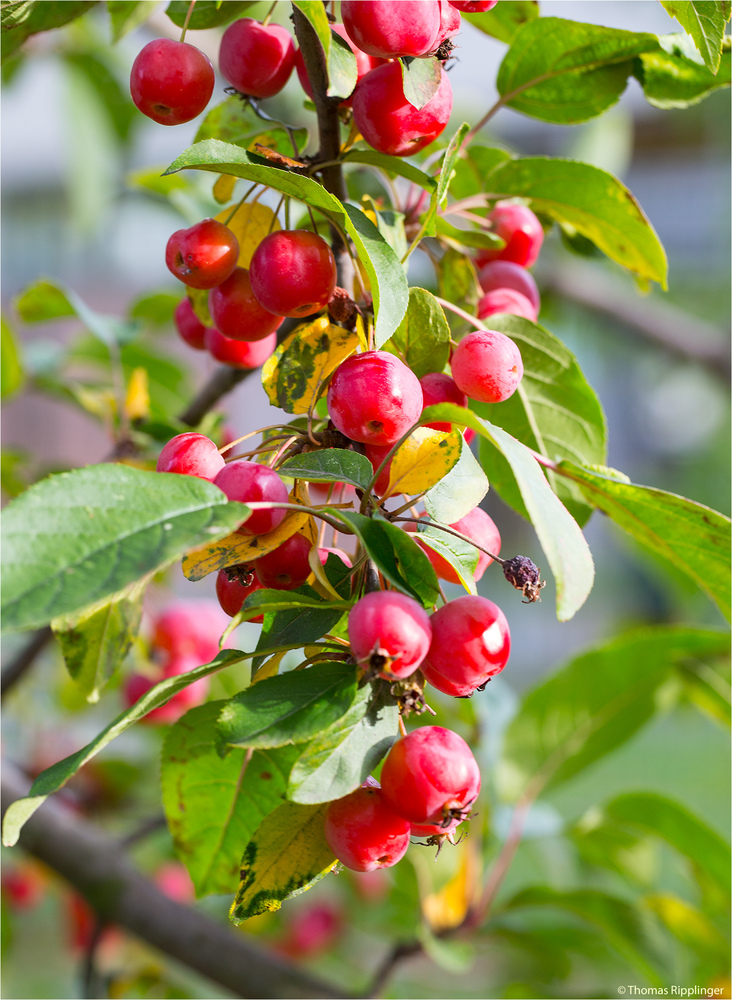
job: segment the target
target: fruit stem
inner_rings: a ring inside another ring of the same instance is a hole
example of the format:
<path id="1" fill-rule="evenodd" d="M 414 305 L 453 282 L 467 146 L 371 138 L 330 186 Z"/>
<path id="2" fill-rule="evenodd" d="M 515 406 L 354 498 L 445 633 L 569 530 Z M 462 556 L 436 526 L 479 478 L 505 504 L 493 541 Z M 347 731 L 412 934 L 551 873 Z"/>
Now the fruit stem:
<path id="1" fill-rule="evenodd" d="M 399 714 L 398 719 L 400 731 L 402 736 L 405 737 L 407 733 L 406 727 L 401 714 Z"/>
<path id="2" fill-rule="evenodd" d="M 186 33 L 188 29 L 189 24 L 196 1 L 197 0 L 190 0 L 190 2 L 184 23 L 182 29 L 180 38 L 180 42 L 184 42 Z"/>
<path id="3" fill-rule="evenodd" d="M 448 301 L 437 296 L 435 296 L 436 301 L 444 308 L 446 308 L 467 321 L 477 329 L 482 330 L 486 329 L 485 325 L 480 321 L 459 307 Z"/>
<path id="4" fill-rule="evenodd" d="M 242 198 L 232 210 L 225 220 L 224 225 L 228 226 L 231 221 L 250 195 L 258 185 L 257 182 L 250 187 Z"/>
<path id="5" fill-rule="evenodd" d="M 271 430 L 285 430 L 289 433 L 291 429 L 290 425 L 286 425 L 273 425 L 250 432 L 248 434 L 244 435 L 228 444 L 223 446 L 218 449 L 219 453 L 223 455 L 232 448 L 253 436 L 259 435 Z"/>
<path id="6" fill-rule="evenodd" d="M 501 565 L 507 561 L 494 554 L 461 532 L 453 528 L 432 520 L 430 520 L 430 524 L 441 531 L 452 534 L 473 546 L 488 556 L 494 561 Z M 401 522 L 411 522 L 424 525 L 426 522 L 422 519 L 410 517 L 393 517 L 389 520 Z"/>
<path id="7" fill-rule="evenodd" d="M 324 520 L 340 532 L 346 534 L 355 534 L 355 531 L 345 522 L 332 518 L 323 512 L 322 508 L 315 508 L 297 503 L 262 501 L 252 501 L 245 505 L 251 510 L 266 510 L 281 509 L 306 513 Z"/>
<path id="8" fill-rule="evenodd" d="M 274 11 L 277 5 L 277 0 L 276 0 L 272 4 L 263 21 L 261 26 L 265 27 L 268 25 Z"/>

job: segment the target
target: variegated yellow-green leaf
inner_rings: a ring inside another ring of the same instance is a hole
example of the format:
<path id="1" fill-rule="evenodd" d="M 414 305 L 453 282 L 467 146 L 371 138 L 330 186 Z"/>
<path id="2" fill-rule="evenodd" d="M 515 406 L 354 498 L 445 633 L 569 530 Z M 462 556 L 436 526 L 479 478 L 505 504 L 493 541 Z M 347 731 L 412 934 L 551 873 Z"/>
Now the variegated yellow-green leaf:
<path id="1" fill-rule="evenodd" d="M 231 207 L 226 208 L 216 216 L 217 220 L 223 223 L 234 232 L 239 243 L 239 256 L 236 264 L 240 267 L 248 268 L 255 250 L 259 244 L 269 233 L 280 229 L 280 225 L 273 211 L 264 204 L 256 203 L 245 203 L 239 207 L 231 218 Z M 229 177 L 233 182 L 237 178 Z"/>
<path id="2" fill-rule="evenodd" d="M 457 463 L 460 457 L 463 439 L 461 433 L 456 430 L 449 432 L 439 431 L 426 427 L 421 427 L 416 429 L 397 451 L 392 459 L 389 486 L 389 491 L 414 495 L 424 492 L 437 484 Z"/>
<path id="3" fill-rule="evenodd" d="M 323 385 L 338 365 L 357 349 L 359 342 L 357 334 L 331 324 L 327 316 L 321 316 L 295 330 L 276 350 L 262 368 L 262 384 L 271 403 L 289 413 L 306 414 L 320 396 Z"/>
<path id="4" fill-rule="evenodd" d="M 335 867 L 336 860 L 327 844 L 324 834 L 324 816 L 327 805 L 310 806 L 287 802 L 266 817 L 244 850 L 240 874 L 240 886 L 230 912 L 230 918 L 237 924 L 253 916 L 270 911 L 277 911 L 285 899 L 303 892 Z"/>
<path id="5" fill-rule="evenodd" d="M 184 557 L 182 567 L 184 575 L 191 581 L 197 581 L 214 572 L 229 566 L 250 562 L 255 559 L 272 551 L 297 532 L 308 530 L 308 525 L 313 520 L 310 515 L 289 510 L 283 521 L 272 531 L 259 535 L 244 535 L 236 531 L 217 542 L 206 545 L 193 550 Z M 305 487 L 298 482 L 291 492 L 289 498 L 292 503 L 307 504 L 308 498 Z"/>

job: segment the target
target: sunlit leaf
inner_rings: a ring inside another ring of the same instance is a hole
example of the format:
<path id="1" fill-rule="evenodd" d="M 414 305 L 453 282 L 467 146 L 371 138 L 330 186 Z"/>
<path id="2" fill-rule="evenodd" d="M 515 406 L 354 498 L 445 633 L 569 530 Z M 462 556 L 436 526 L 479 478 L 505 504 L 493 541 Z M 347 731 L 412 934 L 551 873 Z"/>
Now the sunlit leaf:
<path id="1" fill-rule="evenodd" d="M 249 268 L 250 262 L 256 248 L 269 233 L 280 229 L 280 225 L 273 211 L 269 207 L 258 202 L 254 203 L 247 202 L 238 207 L 232 217 L 230 208 L 225 209 L 214 218 L 228 226 L 234 233 L 239 243 L 239 256 L 237 262 L 238 267 Z"/>
<path id="2" fill-rule="evenodd" d="M 662 5 L 670 15 L 676 19 L 693 40 L 696 48 L 710 72 L 715 73 L 719 70 L 721 49 L 725 33 L 725 28 L 732 12 L 732 3 L 728 0 L 721 0 L 721 2 L 709 2 L 709 0 L 661 0 Z"/>
<path id="3" fill-rule="evenodd" d="M 389 492 L 416 495 L 430 489 L 446 476 L 458 463 L 464 443 L 462 435 L 458 430 L 447 432 L 425 427 L 421 427 L 416 429 L 397 450 L 391 462 L 389 484 Z"/>

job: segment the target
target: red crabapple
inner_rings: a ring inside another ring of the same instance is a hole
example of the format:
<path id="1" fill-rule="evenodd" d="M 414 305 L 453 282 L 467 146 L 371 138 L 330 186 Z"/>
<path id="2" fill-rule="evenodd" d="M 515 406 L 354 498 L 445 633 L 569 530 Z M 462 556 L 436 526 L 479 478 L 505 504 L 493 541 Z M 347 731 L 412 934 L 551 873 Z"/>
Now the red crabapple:
<path id="1" fill-rule="evenodd" d="M 173 437 L 164 446 L 158 458 L 156 470 L 162 472 L 185 474 L 212 481 L 226 464 L 213 441 L 204 435 L 193 432 L 186 432 Z"/>
<path id="2" fill-rule="evenodd" d="M 479 507 L 469 512 L 465 516 L 449 526 L 465 535 L 481 546 L 497 555 L 500 551 L 501 539 L 498 529 L 490 516 Z M 461 582 L 454 568 L 440 555 L 426 545 L 422 545 L 438 577 L 449 582 L 456 583 Z M 478 563 L 473 577 L 477 581 L 481 579 L 486 569 L 494 560 L 478 549 Z M 445 538 L 449 537 L 446 533 Z"/>
<path id="3" fill-rule="evenodd" d="M 537 312 L 533 304 L 526 295 L 511 288 L 496 288 L 485 294 L 479 301 L 477 309 L 478 318 L 483 319 L 498 313 L 512 314 L 535 322 L 537 318 Z"/>
<path id="4" fill-rule="evenodd" d="M 350 37 L 361 50 L 370 55 L 388 59 L 406 56 L 421 56 L 434 49 L 441 22 L 439 0 L 402 0 L 398 3 L 388 0 L 341 0 L 341 14 L 344 25 Z"/>
<path id="5" fill-rule="evenodd" d="M 487 249 L 479 251 L 475 258 L 479 267 L 490 261 L 497 260 L 506 260 L 514 262 L 525 267 L 531 267 L 537 260 L 542 246 L 544 235 L 541 224 L 535 214 L 527 206 L 507 201 L 497 203 L 486 219 L 493 232 L 505 241 L 505 246 L 501 250 Z"/>
<path id="6" fill-rule="evenodd" d="M 481 782 L 479 768 L 467 743 L 457 734 L 440 726 L 425 726 L 414 730 L 395 742 L 386 758 L 381 772 L 382 792 L 389 806 L 412 824 L 445 824 L 446 829 L 454 818 L 465 819 L 470 807 L 479 794 Z"/>
<path id="7" fill-rule="evenodd" d="M 452 375 L 459 389 L 472 399 L 488 403 L 497 403 L 508 399 L 516 389 L 523 376 L 523 364 L 519 348 L 509 337 L 497 331 L 487 330 L 477 330 L 470 333 L 461 340 L 452 355 L 451 364 Z"/>
<path id="8" fill-rule="evenodd" d="M 310 315 L 323 308 L 332 296 L 336 281 L 336 268 L 334 256 L 326 241 L 317 234 L 306 230 L 276 231 L 265 237 L 255 250 L 250 265 L 249 277 L 254 294 L 264 308 L 277 315 L 297 318 Z"/>
<path id="9" fill-rule="evenodd" d="M 274 353 L 277 345 L 277 336 L 275 332 L 253 343 L 226 337 L 214 328 L 206 328 L 205 345 L 209 353 L 217 360 L 232 367 L 248 370 L 259 367 Z"/>
<path id="10" fill-rule="evenodd" d="M 478 274 L 478 279 L 484 294 L 499 288 L 512 288 L 526 296 L 532 303 L 538 316 L 540 309 L 540 295 L 535 281 L 531 273 L 525 268 L 511 261 L 498 260 L 489 262 L 482 267 Z"/>
<path id="11" fill-rule="evenodd" d="M 419 667 L 430 645 L 431 635 L 430 617 L 414 599 L 395 591 L 375 591 L 366 594 L 355 603 L 348 616 L 348 633 L 351 650 L 359 665 L 388 680 L 405 678 L 410 675 Z"/>
<path id="12" fill-rule="evenodd" d="M 180 336 L 188 345 L 197 350 L 205 350 L 205 336 L 206 328 L 196 315 L 189 297 L 185 297 L 177 306 L 174 313 L 174 322 Z"/>
<path id="13" fill-rule="evenodd" d="M 504 668 L 510 653 L 510 634 L 508 624 L 501 610 L 492 602 L 480 596 L 466 595 L 444 605 L 431 616 L 433 635 L 430 648 L 421 668 L 428 682 L 444 693 L 458 697 L 469 696 Z"/>
<path id="14" fill-rule="evenodd" d="M 372 780 L 348 795 L 331 802 L 326 811 L 324 829 L 326 841 L 336 857 L 346 867 L 354 871 L 365 872 L 394 865 L 403 857 L 409 845 L 409 823 L 389 807 L 379 785 Z"/>
<path id="15" fill-rule="evenodd" d="M 167 243 L 165 256 L 166 264 L 171 273 L 189 287 L 200 289 L 210 289 L 226 280 L 236 267 L 239 253 L 239 245 L 236 236 L 227 226 L 215 219 L 207 218 L 186 229 L 182 229 L 173 233 Z"/>
<path id="16" fill-rule="evenodd" d="M 334 31 L 347 42 L 356 57 L 357 73 L 357 82 L 370 70 L 383 63 L 382 59 L 369 55 L 358 48 L 349 36 L 344 25 L 336 23 L 331 26 Z M 312 87 L 308 78 L 301 50 L 298 49 L 295 55 L 295 68 L 301 85 L 308 96 L 312 99 L 313 95 Z M 341 102 L 341 106 L 350 106 L 350 100 L 347 99 Z M 344 96 L 350 99 L 350 94 Z"/>
<path id="17" fill-rule="evenodd" d="M 215 81 L 214 70 L 208 57 L 193 45 L 166 38 L 159 38 L 147 43 L 134 59 L 130 79 L 130 91 L 133 102 L 142 113 L 160 124 L 175 125 L 190 121 L 204 110 L 213 92 Z"/>
<path id="18" fill-rule="evenodd" d="M 487 12 L 497 5 L 498 0 L 448 0 L 449 3 L 459 11 L 467 13 L 476 13 Z"/>
<path id="19" fill-rule="evenodd" d="M 165 659 L 174 658 L 197 659 L 197 666 L 209 662 L 216 656 L 219 648 L 219 641 L 227 623 L 216 603 L 208 600 L 179 600 L 171 603 L 155 618 L 151 643 L 154 653 L 158 658 L 161 652 L 167 654 Z"/>
<path id="20" fill-rule="evenodd" d="M 222 335 L 233 339 L 248 342 L 259 341 L 275 332 L 283 321 L 283 317 L 275 315 L 263 307 L 253 293 L 248 270 L 237 266 L 226 280 L 210 291 L 208 302 L 210 312 L 216 328 Z"/>
<path id="21" fill-rule="evenodd" d="M 344 563 L 346 567 L 351 568 L 352 566 L 352 559 L 345 551 L 337 547 L 326 547 L 322 546 L 317 549 L 322 566 L 326 564 L 329 555 L 333 555 Z"/>
<path id="22" fill-rule="evenodd" d="M 426 374 L 419 380 L 422 388 L 425 408 L 429 406 L 445 402 L 467 408 L 467 396 L 459 390 L 451 376 L 439 372 Z M 437 430 L 448 432 L 452 430 L 452 423 L 438 421 L 424 426 Z"/>
<path id="23" fill-rule="evenodd" d="M 226 464 L 213 481 L 226 495 L 230 501 L 238 501 L 244 503 L 266 501 L 280 503 L 285 503 L 289 501 L 288 489 L 276 472 L 268 467 L 242 459 Z M 287 514 L 285 509 L 274 508 L 254 510 L 246 521 L 235 530 L 245 535 L 258 535 L 268 533 L 279 525 Z"/>
<path id="24" fill-rule="evenodd" d="M 253 564 L 240 564 L 222 569 L 218 572 L 216 582 L 216 594 L 222 609 L 228 616 L 233 617 L 240 611 L 247 597 L 257 590 L 263 588 L 256 576 Z M 263 623 L 263 614 L 249 620 L 255 623 Z"/>
<path id="25" fill-rule="evenodd" d="M 354 121 L 359 131 L 370 146 L 380 152 L 397 156 L 410 156 L 422 150 L 441 134 L 448 122 L 452 108 L 452 88 L 447 74 L 442 69 L 440 83 L 434 96 L 419 110 L 408 102 L 404 94 L 400 65 L 396 60 L 372 70 L 359 81 L 353 95 L 352 102 Z"/>
<path id="26" fill-rule="evenodd" d="M 451 4 L 446 0 L 439 0 L 440 10 L 440 26 L 437 34 L 433 42 L 433 50 L 438 51 L 444 42 L 461 29 L 461 16 L 459 11 Z"/>
<path id="27" fill-rule="evenodd" d="M 412 371 L 395 356 L 383 351 L 369 351 L 349 357 L 337 368 L 331 379 L 327 395 L 327 404 L 329 416 L 337 429 L 352 440 L 372 445 L 393 445 L 418 420 L 423 408 L 423 395 L 419 381 Z"/>
<path id="28" fill-rule="evenodd" d="M 293 39 L 285 28 L 275 23 L 264 25 L 250 18 L 242 18 L 229 25 L 222 36 L 219 53 L 219 68 L 223 77 L 239 92 L 256 98 L 267 98 L 279 93 L 287 82 L 294 66 L 295 50 Z"/>
<path id="29" fill-rule="evenodd" d="M 280 590 L 293 590 L 303 585 L 312 572 L 309 562 L 309 554 L 312 544 L 303 534 L 295 533 L 274 550 L 258 558 L 254 563 L 256 575 L 262 587 Z"/>

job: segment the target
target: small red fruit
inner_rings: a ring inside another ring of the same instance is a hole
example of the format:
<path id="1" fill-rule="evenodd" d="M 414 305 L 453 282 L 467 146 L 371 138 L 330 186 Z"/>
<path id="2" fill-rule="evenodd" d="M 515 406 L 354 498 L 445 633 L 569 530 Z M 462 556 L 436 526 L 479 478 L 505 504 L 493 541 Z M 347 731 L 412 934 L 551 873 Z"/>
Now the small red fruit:
<path id="1" fill-rule="evenodd" d="M 268 467 L 242 459 L 227 464 L 217 475 L 214 482 L 226 495 L 229 500 L 245 503 L 266 501 L 280 503 L 286 503 L 290 500 L 287 488 L 276 472 Z M 275 508 L 254 510 L 246 521 L 237 528 L 237 532 L 247 535 L 258 535 L 267 533 L 277 527 L 286 515 L 286 509 Z"/>
<path id="2" fill-rule="evenodd" d="M 361 667 L 369 670 L 388 680 L 405 678 L 413 673 L 420 665 L 429 647 L 431 640 L 430 618 L 421 606 L 413 599 L 396 591 L 374 591 L 363 596 L 352 608 L 348 617 L 348 634 L 352 653 Z"/>
<path id="3" fill-rule="evenodd" d="M 445 402 L 467 408 L 467 396 L 459 390 L 454 381 L 449 375 L 442 373 L 429 373 L 419 380 L 422 387 L 425 408 L 429 406 Z M 452 430 L 452 423 L 438 421 L 424 426 L 437 430 L 448 432 Z"/>
<path id="4" fill-rule="evenodd" d="M 326 841 L 336 857 L 346 867 L 354 871 L 365 872 L 394 865 L 404 856 L 409 845 L 410 830 L 409 823 L 391 809 L 386 802 L 381 788 L 372 779 L 351 793 L 330 803 L 326 812 L 324 829 Z"/>
<path id="5" fill-rule="evenodd" d="M 259 367 L 274 353 L 277 345 L 277 334 L 273 333 L 255 342 L 248 342 L 227 337 L 214 328 L 206 328 L 205 345 L 210 354 L 217 360 L 232 367 L 248 370 Z"/>
<path id="6" fill-rule="evenodd" d="M 459 11 L 467 13 L 476 13 L 487 12 L 497 5 L 498 0 L 448 0 L 449 3 Z"/>
<path id="7" fill-rule="evenodd" d="M 262 240 L 252 256 L 249 275 L 254 294 L 264 308 L 278 315 L 297 318 L 310 315 L 325 307 L 332 295 L 336 281 L 336 265 L 331 249 L 322 237 L 307 230 L 290 230 L 271 233 Z"/>
<path id="8" fill-rule="evenodd" d="M 169 659 L 197 659 L 197 666 L 211 661 L 217 654 L 219 647 L 219 641 L 227 623 L 216 603 L 209 600 L 181 600 L 170 603 L 160 615 L 155 619 L 151 644 L 155 653 L 166 652 Z"/>
<path id="9" fill-rule="evenodd" d="M 479 794 L 481 782 L 479 768 L 467 743 L 457 734 L 439 726 L 425 726 L 412 731 L 393 745 L 384 763 L 381 774 L 382 790 L 386 801 L 392 809 L 411 823 L 420 824 L 447 824 L 454 819 L 465 819 L 472 804 Z"/>
<path id="10" fill-rule="evenodd" d="M 355 441 L 377 446 L 392 445 L 418 420 L 423 408 L 423 395 L 419 381 L 412 371 L 395 356 L 383 351 L 370 351 L 347 358 L 336 370 L 330 381 L 327 397 L 327 405 L 330 418 L 341 433 Z"/>
<path id="11" fill-rule="evenodd" d="M 213 92 L 215 80 L 212 64 L 205 54 L 190 44 L 165 38 L 160 38 L 147 43 L 134 59 L 130 79 L 130 89 L 132 100 L 141 112 L 158 123 L 166 125 L 176 125 L 190 121 L 204 110 Z"/>
<path id="12" fill-rule="evenodd" d="M 187 432 L 176 436 L 165 444 L 158 458 L 156 468 L 158 472 L 176 473 L 195 476 L 212 482 L 226 463 L 213 441 L 204 435 L 192 432 Z"/>
<path id="13" fill-rule="evenodd" d="M 480 300 L 478 304 L 477 314 L 479 319 L 483 319 L 498 313 L 506 313 L 515 315 L 535 322 L 537 318 L 537 312 L 533 304 L 526 295 L 511 288 L 496 288 L 485 294 Z"/>
<path id="14" fill-rule="evenodd" d="M 222 569 L 218 573 L 216 583 L 216 594 L 222 609 L 228 616 L 233 617 L 240 611 L 248 595 L 263 587 L 255 575 L 254 565 L 241 564 Z M 249 620 L 255 623 L 263 623 L 263 614 Z"/>
<path id="15" fill-rule="evenodd" d="M 482 330 L 471 332 L 461 340 L 454 352 L 451 361 L 452 375 L 459 389 L 472 399 L 488 403 L 497 403 L 508 399 L 516 389 L 523 376 L 523 363 L 519 349 L 512 339 L 497 331 Z"/>
<path id="16" fill-rule="evenodd" d="M 189 287 L 200 289 L 210 289 L 226 280 L 236 267 L 239 251 L 238 241 L 234 233 L 222 223 L 214 219 L 207 218 L 189 228 L 175 231 L 168 240 L 165 257 L 167 266 L 173 275 Z"/>
<path id="17" fill-rule="evenodd" d="M 205 336 L 206 328 L 196 315 L 190 300 L 187 296 L 177 306 L 174 313 L 174 321 L 179 335 L 188 345 L 197 350 L 205 350 Z"/>
<path id="18" fill-rule="evenodd" d="M 461 16 L 459 11 L 451 4 L 446 0 L 439 0 L 440 10 L 440 26 L 437 34 L 433 42 L 433 51 L 438 50 L 446 40 L 460 30 L 461 24 Z"/>
<path id="19" fill-rule="evenodd" d="M 421 668 L 428 682 L 444 693 L 458 697 L 463 697 L 471 694 L 504 669 L 510 653 L 510 634 L 508 624 L 501 610 L 492 602 L 480 596 L 466 595 L 444 605 L 431 616 L 433 635 L 430 648 Z"/>
<path id="20" fill-rule="evenodd" d="M 420 109 L 415 108 L 405 98 L 400 65 L 395 60 L 370 71 L 359 82 L 354 92 L 352 102 L 354 120 L 359 131 L 370 146 L 380 152 L 397 156 L 411 156 L 427 146 L 442 133 L 449 119 L 452 108 L 452 88 L 447 74 L 442 69 L 440 83 L 434 96 Z M 405 6 L 401 3 L 393 6 Z"/>
<path id="21" fill-rule="evenodd" d="M 222 75 L 239 92 L 253 97 L 264 98 L 270 97 L 280 92 L 286 84 L 294 66 L 295 49 L 292 37 L 284 27 L 271 23 L 266 26 L 250 18 L 242 18 L 229 25 L 222 36 L 219 53 L 219 68 Z"/>
<path id="22" fill-rule="evenodd" d="M 275 332 L 283 321 L 283 317 L 275 315 L 263 307 L 253 293 L 248 270 L 237 266 L 228 278 L 209 292 L 209 309 L 217 330 L 224 336 L 237 340 L 248 342 L 259 341 Z"/>
<path id="23" fill-rule="evenodd" d="M 361 50 L 369 55 L 390 59 L 405 56 L 421 56 L 433 50 L 440 27 L 440 6 L 438 0 L 400 0 L 399 4 L 390 0 L 341 0 L 341 14 L 344 25 L 350 37 Z"/>
<path id="24" fill-rule="evenodd" d="M 337 547 L 326 547 L 322 546 L 317 549 L 322 566 L 326 564 L 329 555 L 333 555 L 344 563 L 347 568 L 352 567 L 352 559 L 345 551 Z"/>
<path id="25" fill-rule="evenodd" d="M 499 250 L 482 249 L 475 257 L 479 267 L 490 261 L 497 260 L 508 260 L 528 268 L 532 266 L 538 258 L 544 238 L 542 226 L 535 214 L 526 206 L 511 202 L 498 202 L 488 216 L 487 220 L 493 232 L 505 241 L 505 246 Z"/>
<path id="26" fill-rule="evenodd" d="M 482 267 L 478 274 L 478 279 L 484 294 L 499 288 L 512 288 L 526 296 L 532 303 L 538 316 L 540 309 L 540 295 L 535 281 L 531 273 L 525 268 L 511 261 L 498 260 L 489 262 Z"/>
<path id="27" fill-rule="evenodd" d="M 303 585 L 312 572 L 309 562 L 309 553 L 312 546 L 310 540 L 300 533 L 295 533 L 273 551 L 256 559 L 254 566 L 261 587 L 282 590 L 293 590 Z"/>

